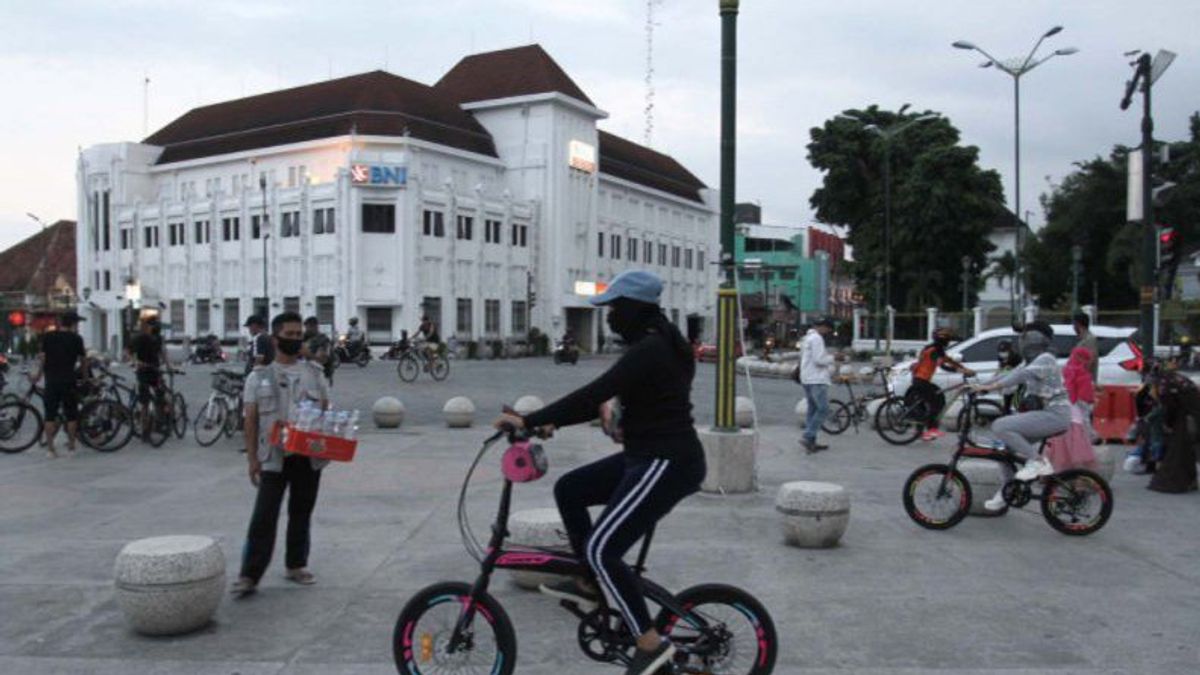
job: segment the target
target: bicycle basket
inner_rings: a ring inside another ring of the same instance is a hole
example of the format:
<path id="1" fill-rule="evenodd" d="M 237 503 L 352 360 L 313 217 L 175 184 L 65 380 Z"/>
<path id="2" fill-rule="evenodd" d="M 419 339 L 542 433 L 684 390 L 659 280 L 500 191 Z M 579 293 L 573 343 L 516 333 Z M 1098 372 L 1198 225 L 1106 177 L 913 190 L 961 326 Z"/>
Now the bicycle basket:
<path id="1" fill-rule="evenodd" d="M 230 396 L 236 396 L 240 394 L 242 389 L 240 382 L 228 376 L 222 371 L 212 372 L 212 388 L 222 394 Z"/>

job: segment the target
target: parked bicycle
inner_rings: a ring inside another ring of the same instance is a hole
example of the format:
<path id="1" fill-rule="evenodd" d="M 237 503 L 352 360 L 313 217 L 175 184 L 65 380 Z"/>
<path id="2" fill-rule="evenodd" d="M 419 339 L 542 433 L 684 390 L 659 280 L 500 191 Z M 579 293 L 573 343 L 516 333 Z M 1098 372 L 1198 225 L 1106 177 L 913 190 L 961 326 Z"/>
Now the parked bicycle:
<path id="1" fill-rule="evenodd" d="M 212 373 L 212 391 L 208 399 L 199 411 L 193 424 L 193 430 L 196 441 L 201 445 L 207 447 L 212 445 L 223 435 L 230 438 L 244 427 L 243 400 L 243 386 L 246 378 L 243 373 L 227 370 L 218 370 Z"/>
<path id="2" fill-rule="evenodd" d="M 441 381 L 447 378 L 451 369 L 448 359 L 439 347 L 426 342 L 414 342 L 410 348 L 401 355 L 397 365 L 397 371 L 401 380 L 405 382 L 414 382 L 421 372 L 426 372 L 436 381 Z"/>
<path id="3" fill-rule="evenodd" d="M 914 442 L 924 431 L 930 416 L 929 403 L 910 389 L 904 396 L 890 395 L 876 410 L 875 418 L 876 430 L 886 442 L 896 445 L 904 445 Z M 962 429 L 967 422 L 971 428 L 985 428 L 1004 414 L 1002 405 L 995 400 L 970 396 L 963 403 L 957 417 L 957 428 Z M 964 375 L 962 383 L 946 389 L 941 393 L 950 395 L 945 401 L 940 416 L 944 418 L 954 402 L 963 397 L 972 378 Z"/>
<path id="4" fill-rule="evenodd" d="M 848 395 L 848 401 L 829 400 L 829 413 L 822 425 L 821 429 L 832 436 L 845 432 L 852 424 L 857 434 L 860 424 L 866 423 L 870 416 L 867 405 L 870 401 L 891 396 L 894 390 L 888 376 L 889 368 L 882 366 L 877 366 L 872 369 L 872 380 L 877 376 L 881 384 L 882 393 L 874 392 L 856 396 L 852 380 L 849 376 L 840 380 L 845 385 Z"/>
<path id="5" fill-rule="evenodd" d="M 490 447 L 507 432 L 501 431 L 488 438 L 469 468 L 460 491 L 457 516 L 461 538 L 470 555 L 480 564 L 480 573 L 473 583 L 448 581 L 426 587 L 410 599 L 398 616 L 393 635 L 393 657 L 400 675 L 424 675 L 447 672 L 510 675 L 516 671 L 517 640 L 511 619 L 501 604 L 487 590 L 496 568 L 593 578 L 588 565 L 563 549 L 528 547 L 504 548 L 514 483 L 539 479 L 547 466 L 540 446 L 531 444 L 528 432 L 507 431 L 510 444 L 502 463 L 506 468 L 496 520 L 486 549 L 472 531 L 466 512 L 466 498 L 472 475 Z M 649 600 L 661 608 L 654 623 L 658 631 L 676 644 L 676 656 L 659 672 L 690 673 L 768 674 L 773 670 L 779 642 L 772 619 L 761 603 L 747 592 L 730 585 L 702 584 L 674 594 L 643 576 L 653 531 L 644 536 L 634 569 Z M 628 665 L 637 643 L 621 616 L 601 595 L 597 608 L 587 612 L 566 599 L 559 604 L 578 619 L 577 642 L 587 657 L 598 662 Z"/>
<path id="6" fill-rule="evenodd" d="M 911 519 L 924 528 L 936 530 L 948 529 L 960 523 L 968 514 L 973 498 L 971 485 L 957 467 L 962 458 L 975 458 L 993 461 L 1006 465 L 1012 475 L 1027 461 L 998 443 L 991 447 L 982 447 L 973 443 L 970 437 L 972 418 L 967 416 L 965 425 L 960 427 L 957 448 L 948 464 L 927 464 L 915 470 L 905 482 L 903 493 L 904 509 Z M 1022 508 L 1035 499 L 1039 501 L 1042 515 L 1049 525 L 1063 534 L 1081 536 L 1100 530 L 1110 517 L 1113 506 L 1112 491 L 1105 479 L 1091 471 L 1083 469 L 1070 469 L 1027 481 L 1011 479 L 1001 488 L 1006 508 Z M 970 403 L 978 396 L 974 391 L 968 391 L 966 397 Z"/>

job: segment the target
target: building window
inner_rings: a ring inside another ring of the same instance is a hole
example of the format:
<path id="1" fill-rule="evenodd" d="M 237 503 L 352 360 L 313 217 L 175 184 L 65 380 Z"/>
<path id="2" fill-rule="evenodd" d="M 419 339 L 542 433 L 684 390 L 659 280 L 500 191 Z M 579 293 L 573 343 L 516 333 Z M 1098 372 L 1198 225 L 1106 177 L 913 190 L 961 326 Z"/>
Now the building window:
<path id="1" fill-rule="evenodd" d="M 297 296 L 285 296 L 283 299 L 283 311 L 299 313 L 300 309 L 300 298 Z"/>
<path id="2" fill-rule="evenodd" d="M 170 330 L 177 335 L 182 334 L 185 330 L 185 309 L 184 300 L 180 299 L 174 299 L 170 301 L 169 312 Z"/>
<path id="3" fill-rule="evenodd" d="M 441 211 L 425 210 L 423 213 L 423 233 L 425 236 L 444 237 L 444 215 Z"/>
<path id="4" fill-rule="evenodd" d="M 456 334 L 462 339 L 469 339 L 472 334 L 472 300 L 469 298 L 457 298 L 456 328 Z"/>
<path id="5" fill-rule="evenodd" d="M 240 241 L 240 218 L 236 217 L 222 219 L 222 229 L 223 241 Z"/>
<path id="6" fill-rule="evenodd" d="M 335 300 L 334 296 L 316 296 L 316 314 L 318 322 L 321 326 L 333 326 L 335 321 Z"/>
<path id="7" fill-rule="evenodd" d="M 457 217 L 456 226 L 456 238 L 462 240 L 472 240 L 473 236 L 473 218 L 469 216 L 460 216 Z"/>
<path id="8" fill-rule="evenodd" d="M 104 282 L 103 286 L 103 290 L 107 291 L 111 290 L 111 273 L 109 270 L 105 270 L 103 274 Z"/>
<path id="9" fill-rule="evenodd" d="M 297 237 L 300 235 L 300 215 L 299 211 L 290 211 L 281 213 L 281 231 L 280 235 L 282 238 Z"/>
<path id="10" fill-rule="evenodd" d="M 252 313 L 253 315 L 262 317 L 268 321 L 270 320 L 269 305 L 267 298 L 263 297 L 256 297 L 252 299 Z"/>
<path id="11" fill-rule="evenodd" d="M 391 343 L 392 334 L 393 309 L 389 307 L 369 307 L 366 311 L 366 327 L 368 340 L 373 343 Z"/>
<path id="12" fill-rule="evenodd" d="M 362 204 L 361 218 L 362 222 L 362 233 L 377 233 L 388 234 L 395 233 L 396 229 L 394 204 Z"/>
<path id="13" fill-rule="evenodd" d="M 658 246 L 658 265 L 666 267 L 667 263 L 667 245 L 661 242 Z"/>
<path id="14" fill-rule="evenodd" d="M 697 269 L 703 271 L 705 266 L 704 255 L 704 250 L 696 250 L 697 265 Z"/>
<path id="15" fill-rule="evenodd" d="M 210 301 L 207 299 L 198 299 L 196 302 L 196 335 L 203 336 L 211 331 L 211 316 Z"/>
<path id="16" fill-rule="evenodd" d="M 671 251 L 671 266 L 676 268 L 680 266 L 680 246 L 672 246 Z"/>
<path id="17" fill-rule="evenodd" d="M 638 239 L 636 238 L 630 237 L 628 241 L 628 259 L 632 262 L 637 262 L 638 254 Z"/>
<path id="18" fill-rule="evenodd" d="M 441 298 L 427 296 L 422 299 L 421 310 L 422 316 L 429 318 L 436 330 L 438 335 L 442 335 L 442 329 Z"/>
<path id="19" fill-rule="evenodd" d="M 144 248 L 157 248 L 160 242 L 159 235 L 159 230 L 158 226 L 148 226 L 144 228 L 144 237 L 143 244 Z"/>
<path id="20" fill-rule="evenodd" d="M 526 301 L 520 300 L 512 301 L 512 333 L 516 336 L 523 336 L 527 333 L 528 327 L 527 306 Z"/>
<path id="21" fill-rule="evenodd" d="M 597 257 L 604 257 L 604 251 L 605 237 L 604 233 L 597 233 L 597 242 L 598 246 L 597 251 Z"/>
<path id="22" fill-rule="evenodd" d="M 693 265 L 693 257 L 694 253 L 692 249 L 689 248 L 684 251 L 685 260 L 684 265 L 685 269 L 692 269 Z"/>
<path id="23" fill-rule="evenodd" d="M 195 221 L 194 226 L 195 244 L 207 244 L 211 242 L 211 233 L 210 222 L 206 220 L 207 221 Z"/>
<path id="24" fill-rule="evenodd" d="M 313 222 L 313 234 L 332 234 L 335 232 L 334 213 L 334 208 L 325 208 L 321 209 L 315 209 L 312 216 Z"/>
<path id="25" fill-rule="evenodd" d="M 131 230 L 128 228 L 120 228 L 120 250 L 127 250 L 131 248 L 131 239 L 132 241 Z"/>
<path id="26" fill-rule="evenodd" d="M 614 233 L 611 237 L 611 257 L 617 260 L 621 260 L 621 245 L 622 243 L 620 235 Z"/>
<path id="27" fill-rule="evenodd" d="M 102 214 L 103 250 L 107 251 L 110 250 L 111 238 L 111 226 L 110 191 L 106 189 L 102 194 Z"/>
<path id="28" fill-rule="evenodd" d="M 485 301 L 485 333 L 489 335 L 498 335 L 500 331 L 501 318 L 500 317 L 500 300 L 489 299 Z"/>
<path id="29" fill-rule="evenodd" d="M 653 264 L 653 242 L 649 241 L 644 241 L 643 259 L 646 264 Z"/>
<path id="30" fill-rule="evenodd" d="M 224 332 L 227 337 L 234 337 L 238 336 L 241 329 L 241 323 L 239 313 L 239 298 L 225 298 L 224 303 L 223 322 Z"/>
<path id="31" fill-rule="evenodd" d="M 502 227 L 501 221 L 497 220 L 485 220 L 485 243 L 493 243 L 498 244 L 502 243 L 501 239 Z"/>
<path id="32" fill-rule="evenodd" d="M 251 231 L 252 239 L 256 240 L 262 238 L 262 225 L 263 215 L 251 215 Z"/>
<path id="33" fill-rule="evenodd" d="M 521 224 L 513 224 L 511 231 L 511 245 L 515 247 L 527 247 L 527 234 L 528 226 Z"/>

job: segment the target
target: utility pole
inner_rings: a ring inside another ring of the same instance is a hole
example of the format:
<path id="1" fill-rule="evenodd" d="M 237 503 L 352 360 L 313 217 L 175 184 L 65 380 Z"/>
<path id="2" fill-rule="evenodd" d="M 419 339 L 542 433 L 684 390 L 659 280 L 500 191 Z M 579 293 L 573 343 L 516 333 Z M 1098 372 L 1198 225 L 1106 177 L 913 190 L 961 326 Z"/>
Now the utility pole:
<path id="1" fill-rule="evenodd" d="M 963 332 L 964 337 L 969 332 L 968 327 L 968 312 L 970 276 L 971 257 L 964 255 L 961 260 L 962 266 L 962 288 L 963 292 L 962 299 Z"/>
<path id="2" fill-rule="evenodd" d="M 1079 312 L 1079 277 L 1081 272 L 1082 250 L 1080 244 L 1074 244 L 1071 249 L 1072 257 L 1072 314 Z"/>
<path id="3" fill-rule="evenodd" d="M 880 340 L 883 323 L 880 307 L 882 292 L 881 288 L 883 275 L 882 268 L 877 267 L 875 271 L 875 308 L 874 312 L 875 338 L 875 352 L 879 352 L 880 348 Z"/>
<path id="4" fill-rule="evenodd" d="M 266 304 L 264 319 L 268 319 L 270 312 L 268 277 L 268 239 L 270 236 L 270 230 L 268 222 L 267 203 L 267 195 L 266 191 L 267 185 L 266 176 L 265 172 L 260 173 L 259 182 L 262 198 L 263 212 L 260 231 L 263 243 L 263 293 Z"/>
<path id="5" fill-rule="evenodd" d="M 720 215 L 721 262 L 724 272 L 724 280 L 718 291 L 717 345 L 718 355 L 716 372 L 715 431 L 736 432 L 735 405 L 736 393 L 735 348 L 737 332 L 737 300 L 735 283 L 734 236 L 736 118 L 736 31 L 739 0 L 718 0 L 722 26 L 721 50 Z"/>

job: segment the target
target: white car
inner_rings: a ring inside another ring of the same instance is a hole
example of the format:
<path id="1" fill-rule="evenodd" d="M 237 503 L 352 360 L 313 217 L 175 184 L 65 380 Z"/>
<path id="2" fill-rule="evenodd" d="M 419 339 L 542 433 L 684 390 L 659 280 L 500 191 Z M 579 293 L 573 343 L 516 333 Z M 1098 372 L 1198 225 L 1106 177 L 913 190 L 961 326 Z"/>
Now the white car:
<path id="1" fill-rule="evenodd" d="M 1105 326 L 1092 326 L 1091 330 L 1097 339 L 1099 356 L 1098 385 L 1137 385 L 1141 383 L 1140 370 L 1142 366 L 1141 351 L 1131 338 L 1137 329 Z M 1018 334 L 1009 327 L 985 331 L 974 337 L 948 347 L 946 351 L 948 356 L 979 374 L 979 381 L 985 382 L 994 377 L 999 366 L 997 347 L 1003 341 L 1009 341 L 1016 348 Z M 1065 365 L 1070 352 L 1078 340 L 1071 325 L 1055 323 L 1052 349 L 1061 365 Z M 910 359 L 893 366 L 892 377 L 897 394 L 904 394 L 911 382 L 914 359 Z M 962 382 L 962 376 L 939 368 L 932 381 L 943 389 Z"/>

